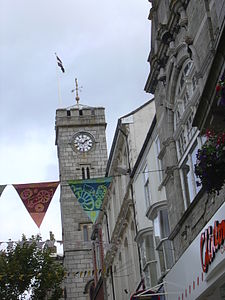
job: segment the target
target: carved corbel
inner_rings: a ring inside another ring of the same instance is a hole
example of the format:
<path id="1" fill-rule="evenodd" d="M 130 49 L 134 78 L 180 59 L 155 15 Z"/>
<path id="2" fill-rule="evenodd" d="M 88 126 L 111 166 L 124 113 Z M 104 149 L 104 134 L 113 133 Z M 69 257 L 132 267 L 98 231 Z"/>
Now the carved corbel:
<path id="1" fill-rule="evenodd" d="M 166 73 L 164 68 L 162 67 L 161 66 L 160 71 L 158 76 L 158 80 L 163 82 L 164 84 L 166 80 Z"/>
<path id="2" fill-rule="evenodd" d="M 182 7 L 183 7 L 183 4 L 181 0 L 171 0 L 170 5 L 170 7 L 171 11 L 172 11 L 177 14 L 178 12 L 179 14 L 178 10 Z"/>
<path id="3" fill-rule="evenodd" d="M 183 6 L 182 6 L 178 8 L 178 12 L 180 16 L 179 25 L 183 27 L 187 25 L 188 21 L 187 15 L 185 10 Z"/>

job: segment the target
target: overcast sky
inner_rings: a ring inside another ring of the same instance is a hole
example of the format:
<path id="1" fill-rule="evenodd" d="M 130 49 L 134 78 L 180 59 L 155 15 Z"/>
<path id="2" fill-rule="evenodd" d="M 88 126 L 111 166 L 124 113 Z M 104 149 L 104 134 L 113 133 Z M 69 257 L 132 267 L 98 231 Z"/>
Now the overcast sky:
<path id="1" fill-rule="evenodd" d="M 0 241 L 18 240 L 24 232 L 28 237 L 39 232 L 37 227 L 29 215 L 19 197 L 11 184 L 41 182 L 58 180 L 58 162 L 56 153 L 54 124 L 56 109 L 60 107 L 68 107 L 75 104 L 74 95 L 70 92 L 74 87 L 74 78 L 78 78 L 79 85 L 83 87 L 80 96 L 80 104 L 92 106 L 104 106 L 106 110 L 108 153 L 110 149 L 112 139 L 118 118 L 135 109 L 150 99 L 151 95 L 144 93 L 144 87 L 149 71 L 149 65 L 147 61 L 150 45 L 150 23 L 148 19 L 150 4 L 147 0 L 66 0 L 62 1 L 54 0 L 0 0 L 0 163 L 0 184 L 8 184 L 0 199 Z M 61 226 L 59 202 L 59 186 L 39 230 L 44 240 L 49 237 L 49 231 L 53 231 L 57 239 L 61 239 Z M 62 101 L 60 103 L 58 95 L 55 51 L 61 59 L 66 71 L 63 75 L 58 67 Z"/>

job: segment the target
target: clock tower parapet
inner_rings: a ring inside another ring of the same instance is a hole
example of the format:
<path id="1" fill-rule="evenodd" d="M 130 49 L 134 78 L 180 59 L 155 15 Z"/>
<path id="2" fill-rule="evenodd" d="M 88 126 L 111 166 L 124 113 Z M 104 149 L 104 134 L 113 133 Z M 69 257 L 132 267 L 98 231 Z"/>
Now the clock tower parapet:
<path id="1" fill-rule="evenodd" d="M 101 125 L 106 127 L 105 114 L 105 109 L 101 107 L 97 108 L 84 108 L 80 109 L 76 108 L 58 109 L 56 112 L 56 128 L 59 126 L 79 126 L 87 124 L 87 125 L 91 125 L 95 126 L 96 124 Z"/>
<path id="2" fill-rule="evenodd" d="M 91 178 L 100 177 L 104 176 L 105 172 L 105 166 L 107 162 L 107 150 L 105 132 L 106 127 L 105 114 L 105 110 L 102 106 L 97 108 L 80 105 L 63 109 L 58 109 L 56 112 L 56 122 L 55 120 L 56 138 L 55 143 L 57 146 L 59 160 L 60 178 L 62 182 L 72 179 L 82 179 L 82 168 L 89 168 L 89 174 Z M 98 160 L 100 156 L 102 160 Z"/>

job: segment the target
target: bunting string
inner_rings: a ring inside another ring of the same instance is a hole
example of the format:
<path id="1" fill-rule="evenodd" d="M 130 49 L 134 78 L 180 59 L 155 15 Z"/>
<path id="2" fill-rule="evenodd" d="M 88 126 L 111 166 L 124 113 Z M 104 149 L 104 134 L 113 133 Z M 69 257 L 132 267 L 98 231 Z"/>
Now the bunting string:
<path id="1" fill-rule="evenodd" d="M 80 278 L 89 277 L 93 277 L 94 273 L 94 270 L 92 269 L 88 269 L 86 270 L 82 270 L 74 272 L 69 272 L 65 271 L 64 276 L 64 278 Z M 41 274 L 32 273 L 28 274 L 22 274 L 24 273 L 17 274 L 13 274 L 9 275 L 3 274 L 0 273 L 0 281 L 4 279 L 4 278 L 8 278 L 12 279 L 14 278 L 18 278 L 21 280 L 23 280 L 24 277 L 37 277 L 41 275 Z M 97 269 L 97 271 L 100 275 L 101 272 L 101 269 Z"/>
<path id="2" fill-rule="evenodd" d="M 24 184 L 12 184 L 22 201 L 25 207 L 35 223 L 39 229 L 41 225 L 50 203 L 59 184 L 58 180 L 57 182 L 32 183 Z M 75 197 L 80 204 L 84 211 L 89 217 L 94 224 L 99 214 L 103 200 L 107 192 L 109 186 L 112 180 L 112 177 L 102 177 L 104 178 L 99 178 L 84 180 L 75 180 L 67 181 Z M 7 185 L 0 185 L 0 197 L 4 190 Z"/>

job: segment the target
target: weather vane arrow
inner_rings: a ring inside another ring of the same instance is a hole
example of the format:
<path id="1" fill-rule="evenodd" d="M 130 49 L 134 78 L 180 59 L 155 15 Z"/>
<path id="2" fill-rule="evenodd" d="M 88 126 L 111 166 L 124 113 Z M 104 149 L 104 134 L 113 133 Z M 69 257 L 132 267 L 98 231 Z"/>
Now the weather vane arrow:
<path id="1" fill-rule="evenodd" d="M 71 90 L 72 94 L 74 92 L 76 92 L 76 97 L 75 98 L 77 102 L 78 107 L 79 105 L 79 101 L 80 99 L 79 94 L 79 90 L 81 92 L 83 87 L 81 85 L 79 88 L 78 83 L 78 81 L 76 77 L 75 80 L 75 89 L 73 89 Z"/>

